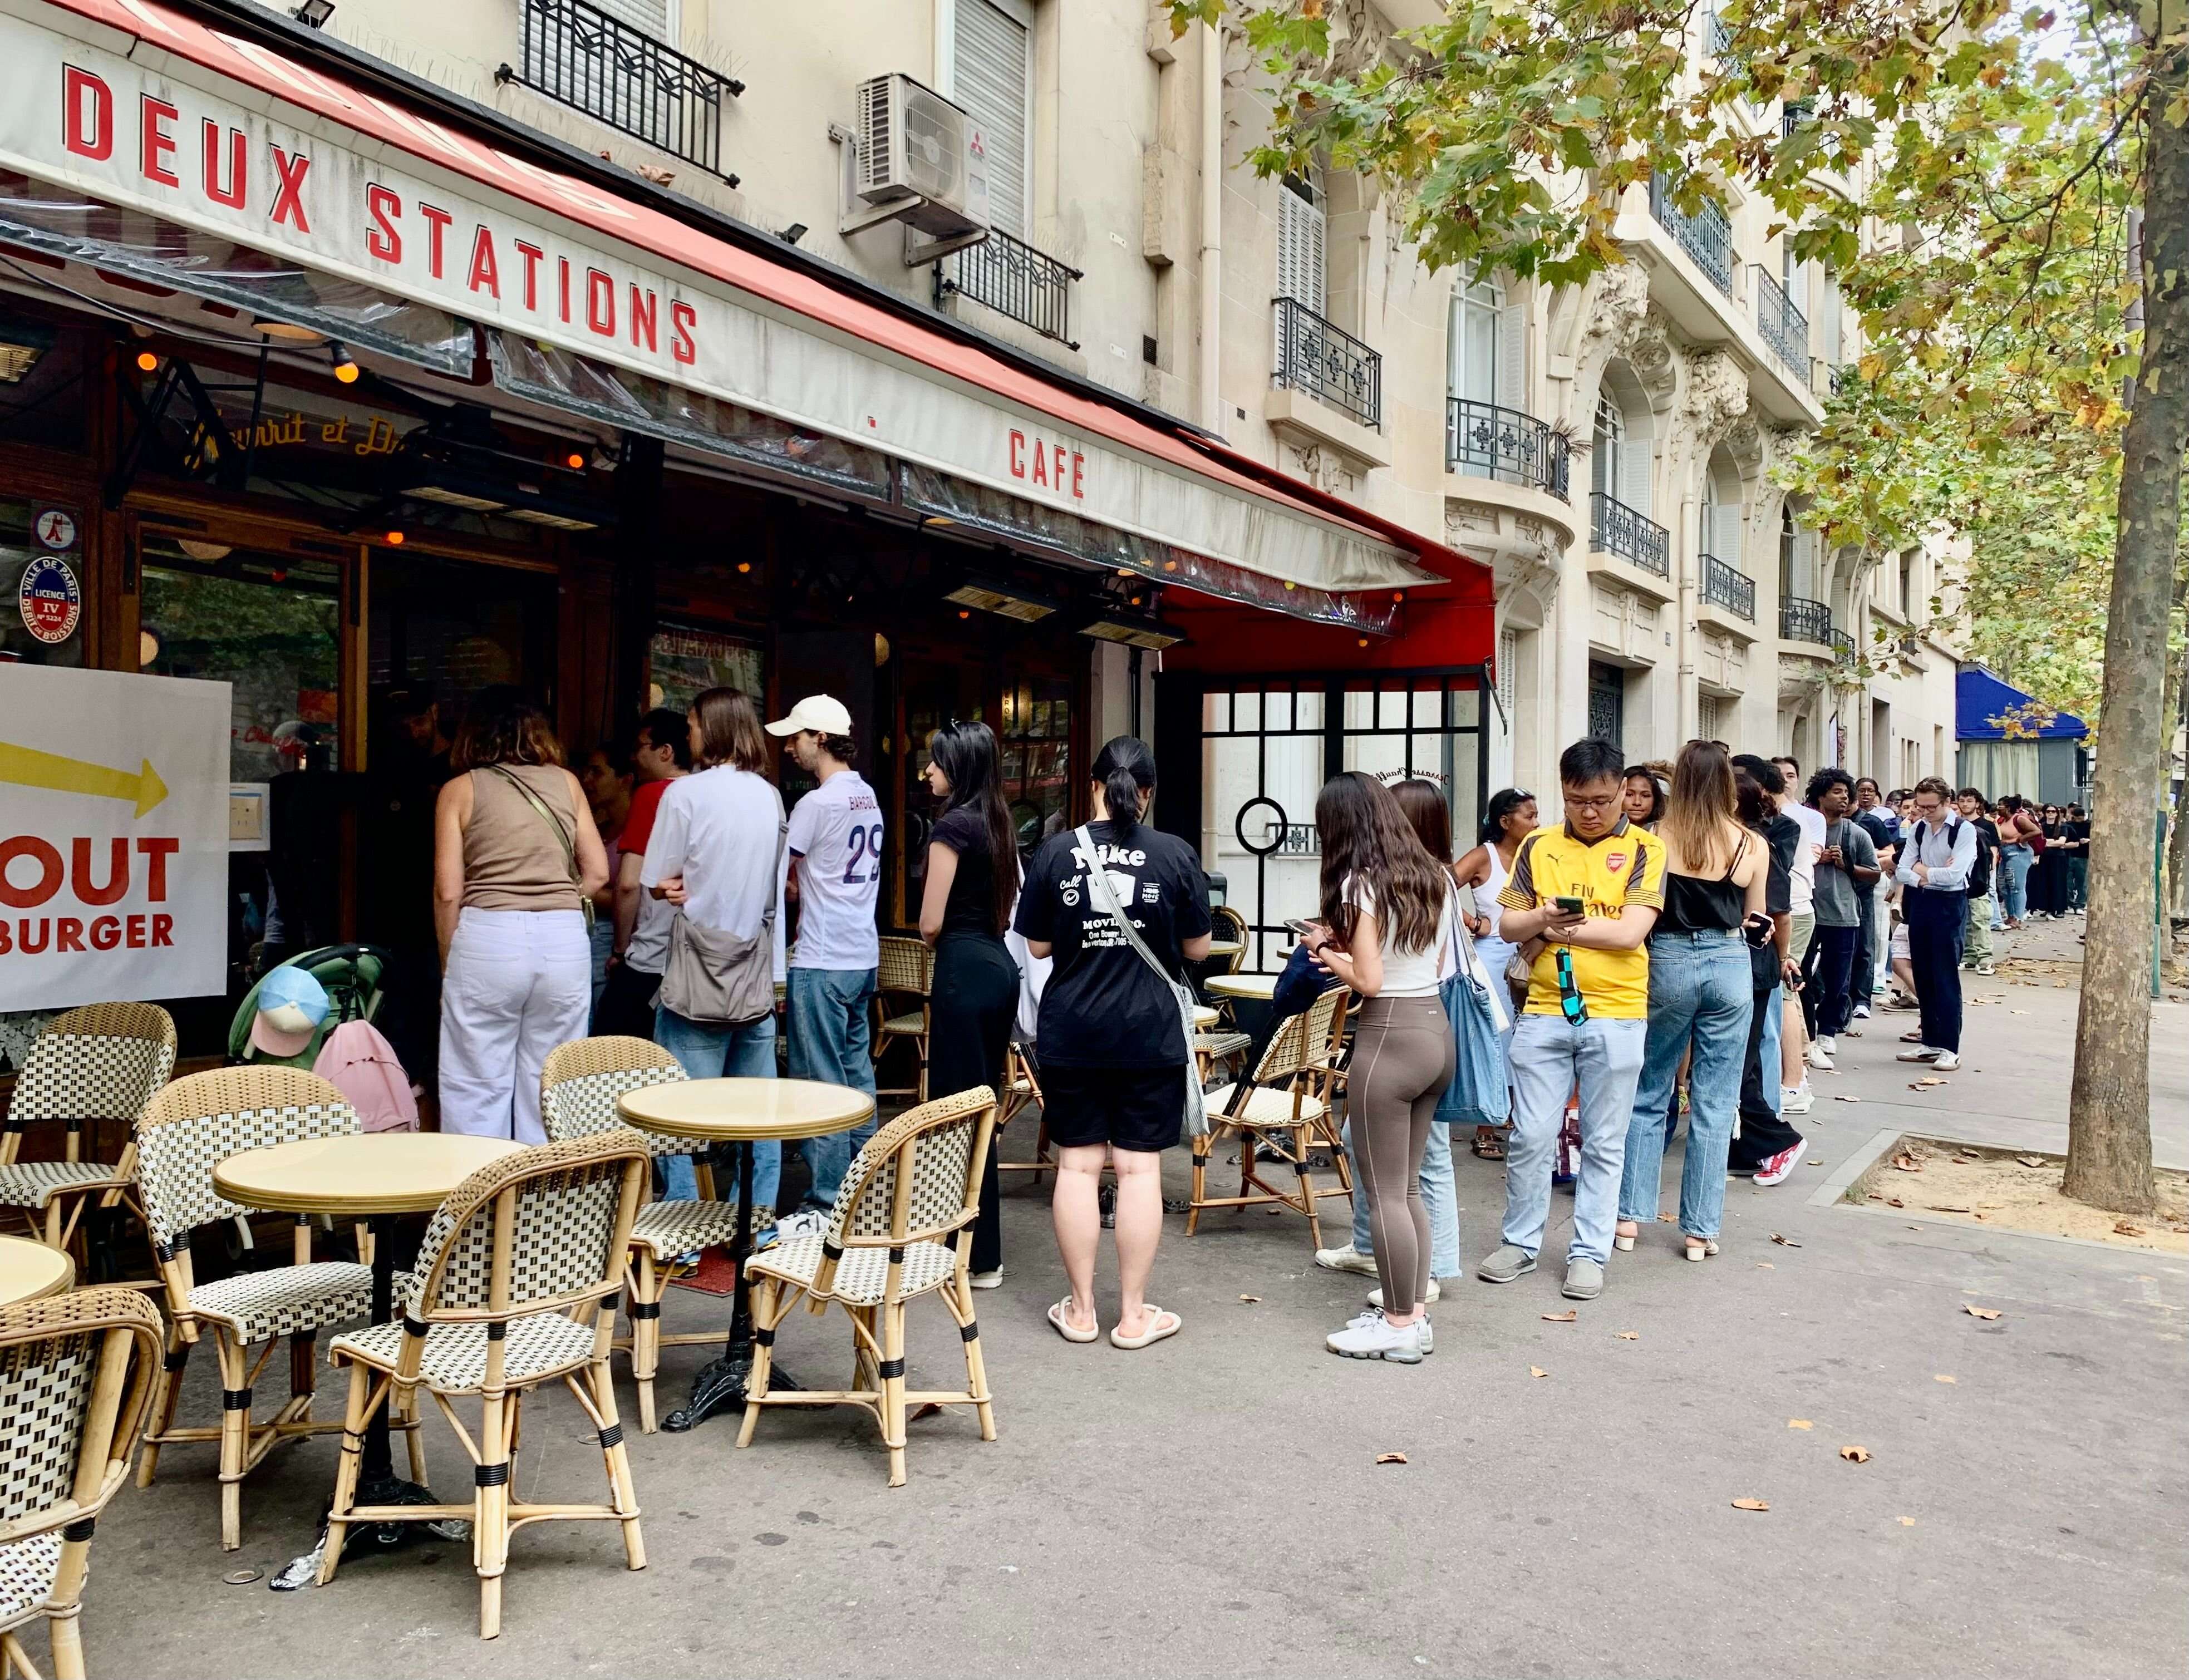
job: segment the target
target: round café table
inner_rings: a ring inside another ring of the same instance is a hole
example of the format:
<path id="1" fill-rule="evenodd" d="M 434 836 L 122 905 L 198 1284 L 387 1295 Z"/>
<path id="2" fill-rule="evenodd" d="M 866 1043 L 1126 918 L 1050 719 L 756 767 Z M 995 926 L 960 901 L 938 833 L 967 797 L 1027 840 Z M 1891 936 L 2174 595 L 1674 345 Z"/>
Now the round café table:
<path id="1" fill-rule="evenodd" d="M 669 1082 L 632 1089 L 618 1100 L 619 1112 L 626 1122 L 644 1130 L 695 1142 L 730 1143 L 735 1146 L 738 1221 L 727 1249 L 734 1268 L 732 1315 L 724 1353 L 700 1371 L 687 1406 L 665 1417 L 662 1427 L 671 1433 L 688 1430 L 721 1411 L 743 1404 L 745 1382 L 752 1360 L 748 1266 L 753 1240 L 753 1145 L 761 1140 L 796 1140 L 840 1133 L 874 1113 L 874 1099 L 857 1089 L 801 1078 L 721 1078 Z M 771 1372 L 771 1387 L 796 1387 L 776 1368 Z"/>
<path id="2" fill-rule="evenodd" d="M 66 1291 L 74 1282 L 75 1269 L 71 1258 L 64 1251 L 35 1240 L 0 1236 L 0 1306 L 42 1298 Z"/>
<path id="3" fill-rule="evenodd" d="M 521 1148 L 513 1140 L 453 1134 L 393 1132 L 351 1134 L 297 1140 L 241 1152 L 216 1165 L 212 1177 L 218 1195 L 246 1207 L 300 1215 L 327 1213 L 341 1220 L 367 1219 L 374 1237 L 370 1316 L 376 1325 L 393 1320 L 394 1224 L 399 1216 L 431 1213 L 474 1171 Z M 367 1423 L 355 1502 L 362 1507 L 435 1503 L 429 1490 L 394 1475 L 387 1403 Z M 382 1545 L 402 1543 L 416 1524 L 389 1524 L 354 1528 L 352 1536 L 371 1531 Z M 300 1558 L 280 1572 L 274 1583 L 280 1587 L 307 1560 Z M 317 1551 L 308 1559 L 316 1572 Z"/>
<path id="4" fill-rule="evenodd" d="M 1216 996 L 1267 1003 L 1272 998 L 1278 977 L 1276 974 L 1235 973 L 1209 976 L 1203 983 L 1205 990 Z"/>

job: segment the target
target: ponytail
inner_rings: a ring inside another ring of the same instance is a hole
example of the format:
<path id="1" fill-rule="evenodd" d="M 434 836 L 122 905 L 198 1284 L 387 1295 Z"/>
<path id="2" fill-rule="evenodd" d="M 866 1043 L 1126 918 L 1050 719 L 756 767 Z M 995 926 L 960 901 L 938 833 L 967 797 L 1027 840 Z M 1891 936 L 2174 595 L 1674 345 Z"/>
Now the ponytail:
<path id="1" fill-rule="evenodd" d="M 1151 792 L 1156 784 L 1156 762 L 1147 744 L 1133 736 L 1120 736 L 1105 744 L 1093 766 L 1093 778 L 1101 789 L 1109 819 L 1115 828 L 1115 839 L 1121 843 L 1129 839 L 1139 824 L 1140 799 L 1142 792 Z"/>

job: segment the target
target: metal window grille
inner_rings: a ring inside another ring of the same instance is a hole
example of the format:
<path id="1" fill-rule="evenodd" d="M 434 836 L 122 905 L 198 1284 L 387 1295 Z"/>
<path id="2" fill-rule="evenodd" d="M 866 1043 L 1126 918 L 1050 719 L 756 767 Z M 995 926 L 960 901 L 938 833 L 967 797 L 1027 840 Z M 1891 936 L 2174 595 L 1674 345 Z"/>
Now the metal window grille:
<path id="1" fill-rule="evenodd" d="M 741 93 L 742 86 L 585 0 L 522 0 L 519 67 L 501 66 L 496 81 L 514 81 L 707 170 L 720 173 L 720 140 L 724 99 Z"/>
<path id="2" fill-rule="evenodd" d="M 1276 354 L 1274 382 L 1280 387 L 1299 390 L 1349 415 L 1371 428 L 1380 428 L 1381 391 L 1381 354 L 1290 297 L 1276 298 Z"/>
<path id="3" fill-rule="evenodd" d="M 1447 467 L 1458 472 L 1534 487 L 1564 500 L 1569 500 L 1570 451 L 1567 438 L 1542 421 L 1524 412 L 1457 396 L 1448 400 Z"/>
<path id="4" fill-rule="evenodd" d="M 1593 551 L 1617 555 L 1659 576 L 1670 577 L 1670 531 L 1609 495 L 1598 490 L 1591 495 L 1591 543 Z"/>
<path id="5" fill-rule="evenodd" d="M 1702 597 L 1752 621 L 1755 616 L 1754 581 L 1731 565 L 1710 553 L 1702 554 Z"/>
<path id="6" fill-rule="evenodd" d="M 1651 180 L 1650 205 L 1652 214 L 1675 241 L 1720 290 L 1730 295 L 1734 269 L 1733 239 L 1729 221 L 1721 207 L 1707 201 L 1692 216 L 1682 211 L 1674 203 L 1666 178 L 1655 174 Z"/>
<path id="7" fill-rule="evenodd" d="M 1781 286 L 1761 265 L 1751 265 L 1755 280 L 1758 328 L 1767 343 L 1790 369 L 1806 373 L 1809 365 L 1807 320 Z"/>
<path id="8" fill-rule="evenodd" d="M 985 241 L 967 247 L 936 265 L 936 300 L 939 307 L 951 293 L 968 297 L 1077 351 L 1080 346 L 1069 337 L 1070 285 L 1083 277 L 1082 272 L 999 229 L 992 227 Z"/>

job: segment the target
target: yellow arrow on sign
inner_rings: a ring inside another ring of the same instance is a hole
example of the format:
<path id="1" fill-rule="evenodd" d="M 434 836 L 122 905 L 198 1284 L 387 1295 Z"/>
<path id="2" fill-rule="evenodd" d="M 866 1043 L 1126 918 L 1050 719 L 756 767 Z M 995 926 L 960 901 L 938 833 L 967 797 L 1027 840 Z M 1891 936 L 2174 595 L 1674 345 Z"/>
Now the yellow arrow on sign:
<path id="1" fill-rule="evenodd" d="M 0 783 L 133 801 L 136 817 L 142 817 L 164 800 L 168 790 L 148 760 L 142 761 L 140 772 L 133 773 L 0 741 Z"/>

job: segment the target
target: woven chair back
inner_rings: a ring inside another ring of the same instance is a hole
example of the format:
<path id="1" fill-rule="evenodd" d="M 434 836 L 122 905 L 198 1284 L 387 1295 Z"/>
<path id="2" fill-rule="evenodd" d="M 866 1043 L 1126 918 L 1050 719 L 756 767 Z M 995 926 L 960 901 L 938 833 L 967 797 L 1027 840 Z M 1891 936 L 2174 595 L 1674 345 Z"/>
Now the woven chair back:
<path id="1" fill-rule="evenodd" d="M 928 996 L 931 993 L 934 953 L 922 940 L 897 935 L 880 938 L 876 987 L 880 992 Z"/>
<path id="2" fill-rule="evenodd" d="M 1306 1010 L 1287 1020 L 1272 1036 L 1254 1072 L 1255 1084 L 1271 1089 L 1293 1078 L 1309 1066 L 1319 1065 L 1327 1049 L 1338 1010 L 1348 992 L 1343 987 L 1333 986 L 1325 990 Z"/>
<path id="3" fill-rule="evenodd" d="M 51 1513 L 54 1526 L 95 1513 L 121 1480 L 133 1451 L 161 1355 L 162 1321 L 146 1296 L 134 1288 L 105 1286 L 0 1308 L 0 1439 L 7 1442 L 4 1468 L 0 1469 L 0 1525 L 20 1523 L 35 1532 L 38 1515 Z"/>
<path id="4" fill-rule="evenodd" d="M 71 1009 L 49 1021 L 33 1040 L 19 1075 L 6 1125 L 12 1132 L 29 1121 L 112 1119 L 134 1123 L 153 1096 L 171 1078 L 178 1049 L 175 1027 L 167 1010 L 143 1003 L 113 1003 Z"/>
<path id="5" fill-rule="evenodd" d="M 158 1244 L 173 1250 L 197 1225 L 252 1212 L 218 1196 L 212 1183 L 213 1170 L 222 1161 L 246 1151 L 300 1140 L 357 1134 L 363 1129 L 358 1115 L 335 1085 L 305 1070 L 273 1064 L 229 1067 L 184 1077 L 167 1085 L 154 1098 L 137 1125 L 138 1174 L 149 1223 Z"/>
<path id="6" fill-rule="evenodd" d="M 993 1089 L 982 1086 L 918 1106 L 884 1126 L 872 1137 L 848 1170 L 830 1215 L 825 1243 L 834 1247 L 905 1244 L 908 1241 L 938 1239 L 970 1222 L 977 1210 L 978 1188 L 997 1103 Z"/>
<path id="7" fill-rule="evenodd" d="M 687 1079 L 687 1074 L 669 1052 L 653 1042 L 633 1037 L 610 1035 L 582 1039 L 559 1045 L 549 1055 L 542 1070 L 542 1114 L 550 1140 L 561 1142 L 602 1134 L 627 1126 L 616 1107 L 619 1098 L 633 1089 Z M 694 1147 L 691 1141 L 649 1132 L 644 1133 L 655 1156 L 690 1154 Z"/>
<path id="8" fill-rule="evenodd" d="M 1248 930 L 1243 914 L 1230 906 L 1218 906 L 1211 910 L 1212 931 L 1214 940 L 1234 942 L 1238 947 L 1224 959 L 1221 972 L 1236 972 L 1242 967 L 1247 950 Z"/>

